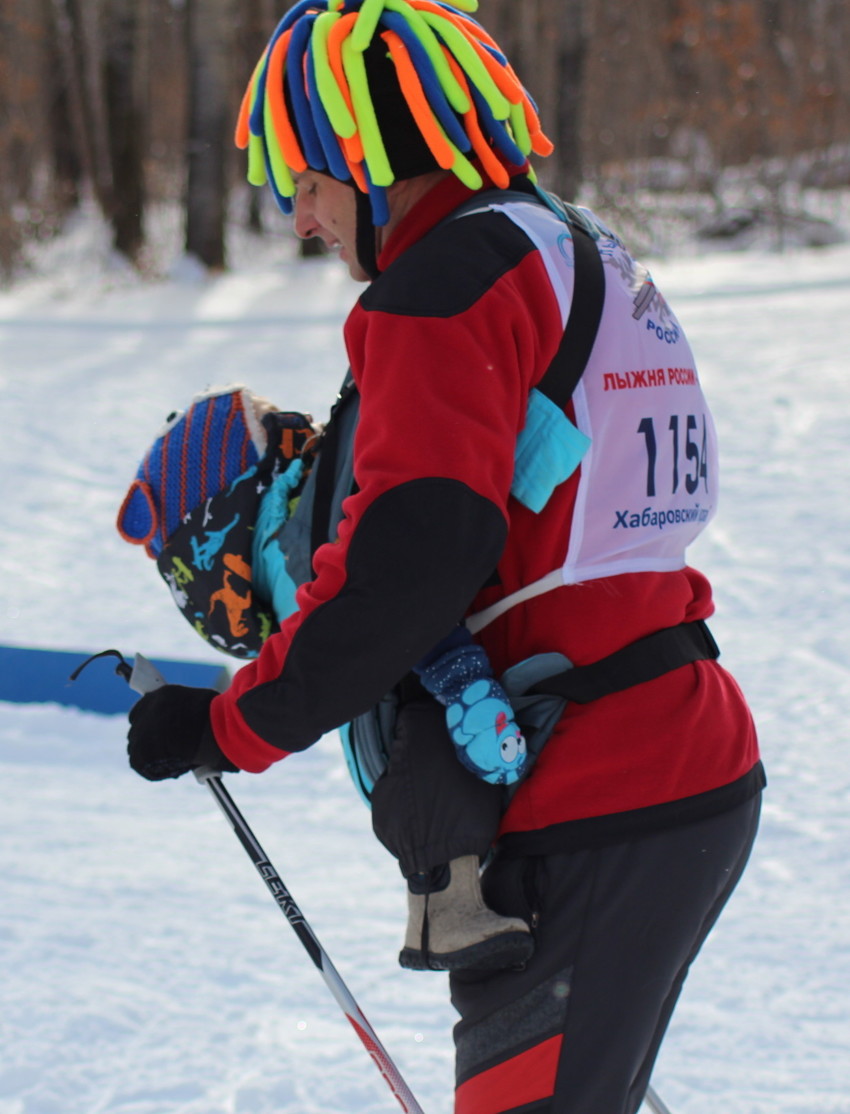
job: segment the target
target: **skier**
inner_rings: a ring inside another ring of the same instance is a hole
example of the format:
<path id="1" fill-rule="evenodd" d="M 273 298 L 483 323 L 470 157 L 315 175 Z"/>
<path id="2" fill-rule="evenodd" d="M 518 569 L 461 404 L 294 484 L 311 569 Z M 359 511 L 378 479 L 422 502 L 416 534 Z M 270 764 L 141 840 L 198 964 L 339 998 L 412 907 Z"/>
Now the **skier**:
<path id="1" fill-rule="evenodd" d="M 339 252 L 354 277 L 370 281 L 344 326 L 353 385 L 332 418 L 315 480 L 310 525 L 313 575 L 298 592 L 298 608 L 222 695 L 170 686 L 141 698 L 131 714 L 130 761 L 144 776 L 176 775 L 202 763 L 259 772 L 392 695 L 389 763 L 372 790 L 374 830 L 402 861 L 415 851 L 432 871 L 425 888 L 439 890 L 438 864 L 452 862 L 457 815 L 466 834 L 499 828 L 498 843 L 483 876 L 484 897 L 497 914 L 523 919 L 532 929 L 535 951 L 522 970 L 453 973 L 458 1114 L 535 1110 L 561 1114 L 633 1114 L 641 1104 L 659 1048 L 689 967 L 741 876 L 755 836 L 764 777 L 750 711 L 703 624 L 713 611 L 710 584 L 686 563 L 685 550 L 717 510 L 718 466 L 714 428 L 684 332 L 649 275 L 594 215 L 565 206 L 536 188 L 528 156 L 550 150 L 527 94 L 499 48 L 465 10 L 425 0 L 305 0 L 284 16 L 248 87 L 238 137 L 249 149 L 249 178 L 268 182 L 301 237 L 318 236 Z M 504 806 L 503 791 L 478 779 L 462 800 L 448 793 L 416 848 L 407 847 L 409 782 L 436 785 L 455 757 L 442 709 L 423 689 L 413 667 L 463 619 L 498 673 L 557 656 L 562 666 L 533 687 L 535 695 L 568 698 L 531 770 Z M 581 376 L 560 404 L 563 361 L 590 340 Z M 587 261 L 601 263 L 603 286 L 587 281 Z"/>

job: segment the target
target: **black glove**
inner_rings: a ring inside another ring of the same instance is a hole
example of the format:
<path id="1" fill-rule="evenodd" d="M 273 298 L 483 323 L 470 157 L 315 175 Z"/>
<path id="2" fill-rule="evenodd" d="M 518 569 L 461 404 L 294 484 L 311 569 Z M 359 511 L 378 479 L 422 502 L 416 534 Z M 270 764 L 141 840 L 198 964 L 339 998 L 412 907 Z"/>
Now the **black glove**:
<path id="1" fill-rule="evenodd" d="M 142 696 L 129 712 L 128 753 L 130 766 L 145 779 L 153 781 L 179 777 L 193 769 L 204 765 L 220 771 L 235 772 L 239 769 L 228 760 L 216 743 L 209 717 L 210 704 L 217 694 L 216 690 L 178 685 L 166 685 Z"/>

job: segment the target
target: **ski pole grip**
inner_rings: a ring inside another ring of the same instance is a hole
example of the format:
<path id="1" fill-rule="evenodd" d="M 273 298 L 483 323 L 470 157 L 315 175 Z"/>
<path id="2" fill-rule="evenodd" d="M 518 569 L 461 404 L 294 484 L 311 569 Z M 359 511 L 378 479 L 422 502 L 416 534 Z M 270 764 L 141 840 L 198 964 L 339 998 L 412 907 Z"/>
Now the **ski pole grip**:
<path id="1" fill-rule="evenodd" d="M 128 682 L 131 689 L 142 695 L 164 686 L 167 682 L 152 663 L 142 655 L 138 653 L 134 657 L 134 662 Z"/>
<path id="2" fill-rule="evenodd" d="M 205 766 L 196 767 L 192 772 L 195 777 L 200 784 L 204 784 L 213 779 L 221 779 L 221 771 L 210 766 Z"/>
<path id="3" fill-rule="evenodd" d="M 151 692 L 167 684 L 165 679 L 151 662 L 141 654 L 137 653 L 134 659 L 134 663 L 128 681 L 130 688 L 141 695 Z M 201 766 L 193 770 L 194 775 L 200 784 L 208 783 L 213 778 L 220 779 L 221 771 L 209 766 Z"/>

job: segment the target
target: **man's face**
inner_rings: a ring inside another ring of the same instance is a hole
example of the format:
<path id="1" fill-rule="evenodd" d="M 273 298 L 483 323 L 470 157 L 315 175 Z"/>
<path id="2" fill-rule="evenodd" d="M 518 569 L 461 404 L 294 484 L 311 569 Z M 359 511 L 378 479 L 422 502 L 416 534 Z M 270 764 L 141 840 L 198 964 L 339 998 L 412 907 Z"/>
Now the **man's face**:
<path id="1" fill-rule="evenodd" d="M 294 226 L 296 234 L 303 239 L 319 236 L 329 249 L 339 249 L 340 258 L 347 264 L 351 277 L 358 281 L 369 281 L 369 277 L 360 265 L 356 252 L 356 204 L 354 188 L 330 176 L 308 169 L 302 173 L 293 175 L 296 186 L 294 202 Z"/>

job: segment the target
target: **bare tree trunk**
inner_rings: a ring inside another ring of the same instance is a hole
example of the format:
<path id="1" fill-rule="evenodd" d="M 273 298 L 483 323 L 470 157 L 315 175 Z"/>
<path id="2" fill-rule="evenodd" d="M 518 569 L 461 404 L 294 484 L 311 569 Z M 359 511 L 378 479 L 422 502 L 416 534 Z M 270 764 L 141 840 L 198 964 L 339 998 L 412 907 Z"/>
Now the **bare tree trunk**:
<path id="1" fill-rule="evenodd" d="M 10 51 L 16 47 L 15 26 L 9 12 L 4 7 L 0 7 L 0 84 L 0 281 L 10 276 L 16 262 L 20 245 L 19 231 L 13 210 L 15 198 L 14 184 L 7 170 L 10 164 L 12 124 L 10 117 L 12 76 Z"/>
<path id="2" fill-rule="evenodd" d="M 211 268 L 223 268 L 225 264 L 225 226 L 227 191 L 227 157 L 229 153 L 229 127 L 234 115 L 231 74 L 232 0 L 187 0 L 187 17 L 189 88 L 188 176 L 186 218 L 186 250 Z"/>
<path id="3" fill-rule="evenodd" d="M 52 9 L 55 41 L 62 74 L 62 84 L 67 94 L 67 106 L 56 110 L 63 114 L 66 110 L 72 134 L 71 142 L 80 164 L 84 184 L 94 191 L 95 180 L 94 159 L 90 131 L 86 109 L 86 100 L 83 82 L 83 68 L 80 57 L 79 41 L 69 0 L 52 0 Z"/>
<path id="4" fill-rule="evenodd" d="M 63 209 L 54 187 L 53 152 L 51 140 L 51 20 L 47 0 L 0 0 L 0 273 L 7 278 L 12 275 L 25 239 L 34 235 L 46 235 L 57 226 L 57 213 Z"/>
<path id="5" fill-rule="evenodd" d="M 139 0 L 110 0 L 106 20 L 104 61 L 106 104 L 111 172 L 111 186 L 108 215 L 112 225 L 114 247 L 132 261 L 136 262 L 144 240 L 143 221 L 145 198 L 142 153 L 143 136 L 141 115 L 138 105 L 138 84 L 136 70 L 137 29 Z"/>
<path id="6" fill-rule="evenodd" d="M 242 31 L 240 44 L 241 50 L 241 63 L 239 68 L 237 85 L 240 93 L 246 86 L 275 26 L 276 21 L 274 0 L 241 0 Z M 263 231 L 262 204 L 264 193 L 253 187 L 248 194 L 247 215 L 247 226 L 251 231 L 259 234 Z"/>
<path id="7" fill-rule="evenodd" d="M 85 95 L 84 102 L 88 120 L 91 143 L 95 189 L 104 213 L 108 217 L 111 211 L 114 186 L 110 149 L 110 138 L 107 111 L 107 97 L 103 67 L 104 47 L 103 25 L 104 17 L 104 0 L 70 0 L 75 22 Z"/>
<path id="8" fill-rule="evenodd" d="M 543 129 L 556 146 L 553 155 L 540 163 L 538 168 L 542 182 L 569 200 L 574 199 L 583 175 L 581 140 L 581 124 L 584 92 L 585 60 L 589 33 L 587 11 L 590 0 L 524 0 L 521 19 L 514 0 L 495 0 L 488 8 L 486 25 L 505 51 L 538 107 Z"/>
<path id="9" fill-rule="evenodd" d="M 556 98 L 552 139 L 555 145 L 552 161 L 551 182 L 568 201 L 576 198 L 584 176 L 584 155 L 581 136 L 585 89 L 585 63 L 588 47 L 587 0 L 547 0 L 545 16 L 546 24 L 552 37 L 555 58 L 554 71 Z M 544 172 L 549 180 L 548 171 Z"/>
<path id="10" fill-rule="evenodd" d="M 85 153 L 85 130 L 83 124 L 81 103 L 76 95 L 80 89 L 70 87 L 67 77 L 73 68 L 65 51 L 67 40 L 64 32 L 60 33 L 56 17 L 56 6 L 54 0 L 42 0 L 46 26 L 46 56 L 44 82 L 47 140 L 53 179 L 53 193 L 59 214 L 63 216 L 79 204 L 81 191 L 86 174 Z"/>

